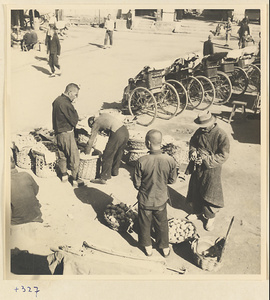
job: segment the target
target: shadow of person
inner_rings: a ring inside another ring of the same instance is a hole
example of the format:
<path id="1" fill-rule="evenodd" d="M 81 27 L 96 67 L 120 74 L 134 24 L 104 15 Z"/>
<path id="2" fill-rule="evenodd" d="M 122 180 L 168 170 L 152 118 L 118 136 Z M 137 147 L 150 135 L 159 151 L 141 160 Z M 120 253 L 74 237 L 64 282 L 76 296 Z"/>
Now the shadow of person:
<path id="1" fill-rule="evenodd" d="M 89 45 L 95 46 L 99 48 L 104 48 L 104 45 L 93 43 L 89 43 Z"/>
<path id="2" fill-rule="evenodd" d="M 39 61 L 47 61 L 49 60 L 45 57 L 43 57 L 35 56 L 35 59 Z"/>
<path id="3" fill-rule="evenodd" d="M 52 73 L 50 71 L 45 68 L 38 66 L 31 65 L 35 68 L 35 69 L 47 75 L 50 75 Z"/>
<path id="4" fill-rule="evenodd" d="M 88 204 L 90 204 L 93 208 L 97 215 L 97 219 L 103 224 L 106 225 L 104 218 L 104 212 L 106 208 L 107 205 L 112 203 L 113 199 L 112 197 L 101 191 L 95 188 L 84 186 L 74 190 L 74 192 L 77 198 L 82 202 Z"/>
<path id="5" fill-rule="evenodd" d="M 192 252 L 190 244 L 188 241 L 183 242 L 178 244 L 173 244 L 172 248 L 176 255 L 180 256 L 180 257 L 189 262 L 193 264 L 194 265 L 196 265 L 194 261 Z"/>
<path id="6" fill-rule="evenodd" d="M 187 203 L 186 197 L 185 197 L 179 193 L 175 190 L 170 187 L 168 187 L 170 197 L 170 201 L 168 201 L 168 204 L 173 207 L 173 208 L 182 210 L 186 212 L 187 214 L 191 214 L 192 213 L 192 209 L 188 202 Z"/>
<path id="7" fill-rule="evenodd" d="M 48 265 L 47 256 L 36 255 L 30 253 L 26 250 L 21 250 L 17 248 L 13 249 L 11 249 L 11 273 L 21 275 L 52 275 Z M 58 272 L 53 274 L 57 275 L 55 274 L 61 274 L 61 271 Z"/>

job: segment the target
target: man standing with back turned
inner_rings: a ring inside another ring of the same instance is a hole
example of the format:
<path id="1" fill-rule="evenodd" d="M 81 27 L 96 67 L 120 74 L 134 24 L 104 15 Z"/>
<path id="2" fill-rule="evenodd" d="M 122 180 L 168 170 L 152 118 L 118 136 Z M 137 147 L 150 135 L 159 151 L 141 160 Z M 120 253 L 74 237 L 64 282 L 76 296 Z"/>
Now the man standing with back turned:
<path id="1" fill-rule="evenodd" d="M 80 87 L 75 83 L 71 83 L 66 86 L 65 92 L 60 96 L 53 102 L 53 110 L 52 114 L 53 122 L 53 127 L 56 137 L 58 147 L 59 159 L 59 167 L 61 172 L 61 176 L 62 182 L 68 182 L 67 164 L 69 164 L 71 171 L 72 175 L 71 179 L 73 187 L 77 187 L 80 183 L 77 177 L 78 176 L 79 158 L 79 152 L 74 136 L 74 129 L 77 124 L 79 119 L 78 114 L 73 104 L 78 95 Z"/>
<path id="2" fill-rule="evenodd" d="M 150 152 L 150 154 L 139 158 L 136 165 L 133 181 L 135 187 L 138 191 L 137 200 L 138 198 L 138 218 L 139 228 L 138 237 L 140 245 L 144 247 L 145 253 L 148 257 L 152 255 L 151 226 L 152 220 L 153 218 L 156 237 L 156 243 L 158 248 L 162 250 L 163 257 L 167 257 L 170 253 L 168 225 L 166 204 L 169 198 L 169 196 L 167 184 L 171 184 L 175 182 L 177 177 L 176 164 L 173 158 L 161 152 L 162 134 L 160 131 L 153 129 L 146 133 L 145 143 Z"/>

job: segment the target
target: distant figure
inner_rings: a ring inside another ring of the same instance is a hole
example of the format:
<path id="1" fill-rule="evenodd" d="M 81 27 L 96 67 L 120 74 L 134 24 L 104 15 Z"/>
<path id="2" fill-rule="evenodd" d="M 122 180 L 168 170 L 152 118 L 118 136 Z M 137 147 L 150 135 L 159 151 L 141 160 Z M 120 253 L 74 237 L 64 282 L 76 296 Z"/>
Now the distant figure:
<path id="1" fill-rule="evenodd" d="M 241 23 L 240 27 L 238 31 L 239 38 L 239 42 L 238 44 L 240 49 L 245 47 L 245 41 L 248 35 L 249 37 L 250 33 L 250 29 L 246 18 L 244 18 Z"/>
<path id="2" fill-rule="evenodd" d="M 126 22 L 127 29 L 132 29 L 132 14 L 130 9 L 127 14 L 127 24 Z"/>
<path id="3" fill-rule="evenodd" d="M 204 42 L 203 49 L 203 56 L 205 56 L 212 55 L 214 52 L 214 47 L 212 41 L 212 37 L 210 34 L 208 37 L 208 40 Z"/>
<path id="4" fill-rule="evenodd" d="M 107 44 L 109 38 L 110 40 L 110 46 L 114 45 L 113 44 L 113 36 L 114 26 L 114 22 L 111 18 L 111 16 L 109 13 L 105 22 L 104 27 L 106 30 L 104 42 L 104 47 L 102 48 L 106 49 L 107 48 Z"/>
<path id="5" fill-rule="evenodd" d="M 37 33 L 31 28 L 27 30 L 27 31 L 23 37 L 22 41 L 21 42 L 21 47 L 22 51 L 28 51 L 32 49 L 33 49 L 34 45 L 36 44 L 38 40 Z"/>
<path id="6" fill-rule="evenodd" d="M 59 69 L 58 75 L 60 75 L 61 74 L 58 56 L 60 56 L 61 48 L 56 26 L 55 27 L 54 23 L 50 23 L 49 25 L 49 29 L 46 34 L 45 43 L 46 46 L 47 44 L 47 52 L 49 55 L 49 65 L 51 69 L 51 73 L 50 77 L 55 77 L 55 67 Z"/>
<path id="7" fill-rule="evenodd" d="M 225 24 L 226 38 L 226 42 L 225 46 L 228 47 L 229 45 L 230 38 L 231 34 L 232 28 L 231 18 L 229 16 L 228 19 L 226 23 Z"/>
<path id="8" fill-rule="evenodd" d="M 215 36 L 219 36 L 221 31 L 221 27 L 222 27 L 221 23 L 218 23 L 216 27 L 215 31 L 212 31 L 211 29 L 211 33 Z"/>
<path id="9" fill-rule="evenodd" d="M 14 160 L 15 159 L 11 158 L 11 225 L 17 225 L 32 222 L 43 222 L 42 215 L 40 208 L 41 206 L 36 196 L 39 190 L 39 187 L 31 175 L 26 172 L 20 172 L 16 169 Z"/>

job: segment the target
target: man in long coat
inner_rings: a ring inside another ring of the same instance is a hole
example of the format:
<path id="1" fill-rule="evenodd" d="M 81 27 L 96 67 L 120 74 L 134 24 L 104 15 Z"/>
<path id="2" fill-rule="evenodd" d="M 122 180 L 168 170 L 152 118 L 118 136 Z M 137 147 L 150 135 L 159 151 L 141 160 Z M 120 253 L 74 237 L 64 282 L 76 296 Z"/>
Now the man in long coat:
<path id="1" fill-rule="evenodd" d="M 222 164 L 229 158 L 230 144 L 229 139 L 226 133 L 216 124 L 214 115 L 213 117 L 210 112 L 204 112 L 195 119 L 195 121 L 200 127 L 193 135 L 190 141 L 190 147 L 189 154 L 191 162 L 194 162 L 194 169 L 190 179 L 187 200 L 191 201 L 194 211 L 194 215 L 187 216 L 188 219 L 193 219 L 202 214 L 206 221 L 204 228 L 212 231 L 216 214 L 220 208 L 224 207 L 223 191 L 222 190 L 221 178 Z"/>

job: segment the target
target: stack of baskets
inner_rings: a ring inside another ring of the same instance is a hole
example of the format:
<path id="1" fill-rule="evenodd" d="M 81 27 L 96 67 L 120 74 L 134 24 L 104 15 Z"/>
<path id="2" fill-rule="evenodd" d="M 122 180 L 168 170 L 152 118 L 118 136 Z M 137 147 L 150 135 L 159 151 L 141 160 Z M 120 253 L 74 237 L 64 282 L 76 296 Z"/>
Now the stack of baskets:
<path id="1" fill-rule="evenodd" d="M 57 151 L 58 149 L 56 144 L 50 141 L 42 141 L 44 142 L 40 142 L 38 147 L 34 147 L 32 150 L 33 155 L 35 158 L 35 174 L 39 177 L 45 178 L 49 177 L 53 177 L 57 175 L 56 169 L 58 157 Z M 53 159 L 47 160 L 46 157 L 48 152 L 54 153 L 52 155 Z"/>
<path id="2" fill-rule="evenodd" d="M 78 173 L 78 177 L 81 179 L 88 180 L 95 179 L 97 174 L 98 164 L 99 155 L 85 155 L 81 154 L 80 160 Z"/>
<path id="3" fill-rule="evenodd" d="M 127 146 L 128 153 L 127 158 L 127 163 L 132 166 L 135 166 L 137 160 L 142 156 L 146 155 L 148 151 L 148 150 L 145 145 L 145 134 L 144 132 L 136 131 L 130 131 L 130 137 Z"/>

